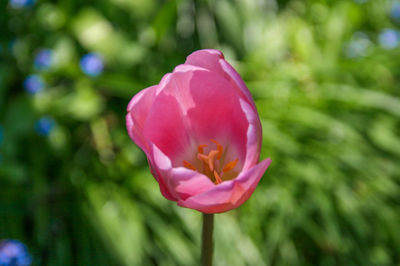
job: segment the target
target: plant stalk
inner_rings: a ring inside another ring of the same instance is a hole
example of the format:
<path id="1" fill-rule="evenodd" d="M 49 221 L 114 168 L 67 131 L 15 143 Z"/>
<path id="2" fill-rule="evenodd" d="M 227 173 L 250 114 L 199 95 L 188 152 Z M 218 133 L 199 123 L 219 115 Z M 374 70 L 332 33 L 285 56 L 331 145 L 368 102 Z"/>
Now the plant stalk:
<path id="1" fill-rule="evenodd" d="M 209 214 L 203 213 L 203 219 L 202 240 L 202 253 L 201 251 L 202 259 L 202 265 L 205 266 L 212 266 L 213 250 L 213 234 L 214 220 L 214 216 L 213 214 Z"/>

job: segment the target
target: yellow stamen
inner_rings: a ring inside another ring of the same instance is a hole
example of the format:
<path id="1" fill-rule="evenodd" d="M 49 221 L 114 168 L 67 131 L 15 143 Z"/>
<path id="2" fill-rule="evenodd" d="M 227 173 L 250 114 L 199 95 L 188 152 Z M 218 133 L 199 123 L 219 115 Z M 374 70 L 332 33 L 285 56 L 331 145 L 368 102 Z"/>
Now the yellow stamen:
<path id="1" fill-rule="evenodd" d="M 224 166 L 223 171 L 225 173 L 231 170 L 235 167 L 238 162 L 238 159 L 235 159 L 235 160 L 228 163 Z"/>
<path id="2" fill-rule="evenodd" d="M 204 147 L 208 146 L 206 144 L 202 144 L 198 146 L 198 152 L 202 154 L 204 153 Z"/>
<path id="3" fill-rule="evenodd" d="M 215 183 L 218 184 L 222 183 L 222 180 L 216 171 L 214 170 Z"/>
<path id="4" fill-rule="evenodd" d="M 189 169 L 197 171 L 197 169 L 190 163 L 185 160 L 183 162 L 183 166 Z"/>
<path id="5" fill-rule="evenodd" d="M 215 143 L 217 147 L 218 153 L 217 159 L 219 160 L 221 157 L 223 153 L 223 147 L 220 143 L 215 140 L 210 140 Z"/>
<path id="6" fill-rule="evenodd" d="M 218 154 L 218 151 L 216 150 L 211 150 L 209 153 L 208 157 L 208 161 L 209 169 L 212 171 L 214 171 L 214 164 L 215 158 L 214 160 L 215 156 L 219 155 Z"/>
<path id="7" fill-rule="evenodd" d="M 197 158 L 207 164 L 208 162 L 208 156 L 207 155 L 201 154 L 199 154 L 201 153 L 197 154 Z"/>
<path id="8" fill-rule="evenodd" d="M 199 169 L 198 171 L 194 165 L 185 160 L 183 162 L 183 166 L 189 169 L 197 171 L 202 173 L 210 178 L 216 184 L 220 184 L 225 180 L 229 180 L 233 178 L 237 175 L 234 173 L 224 175 L 234 168 L 238 162 L 238 158 L 228 163 L 222 168 L 222 162 L 226 159 L 221 159 L 224 153 L 224 149 L 222 145 L 218 141 L 211 139 L 211 142 L 215 143 L 217 149 L 210 149 L 207 156 L 204 152 L 204 148 L 209 145 L 204 144 L 198 145 L 197 149 L 198 151 L 196 158 L 201 161 L 200 171 Z"/>

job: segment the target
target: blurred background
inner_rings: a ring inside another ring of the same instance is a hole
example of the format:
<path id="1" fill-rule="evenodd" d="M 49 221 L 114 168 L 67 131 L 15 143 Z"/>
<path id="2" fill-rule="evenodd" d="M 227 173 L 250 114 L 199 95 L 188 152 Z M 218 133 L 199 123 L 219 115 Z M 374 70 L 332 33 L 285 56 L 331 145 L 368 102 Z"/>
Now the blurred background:
<path id="1" fill-rule="evenodd" d="M 263 123 L 263 141 L 262 158 L 271 157 L 273 162 L 250 200 L 237 210 L 217 215 L 215 222 L 215 265 L 400 265 L 400 2 L 384 0 L 325 1 L 275 0 L 105 0 L 91 1 L 3 0 L 0 7 L 0 239 L 16 239 L 26 244 L 35 265 L 198 265 L 200 252 L 201 213 L 179 207 L 161 196 L 158 185 L 149 172 L 145 156 L 129 138 L 125 128 L 126 106 L 133 95 L 144 88 L 157 83 L 192 51 L 203 48 L 219 48 L 242 76 L 253 95 Z"/>

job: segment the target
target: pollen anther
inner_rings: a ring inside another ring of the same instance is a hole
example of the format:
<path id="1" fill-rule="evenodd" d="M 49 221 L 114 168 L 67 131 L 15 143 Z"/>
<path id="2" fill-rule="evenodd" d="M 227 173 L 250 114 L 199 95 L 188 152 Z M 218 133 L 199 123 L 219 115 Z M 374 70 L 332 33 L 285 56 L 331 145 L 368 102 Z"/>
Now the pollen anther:
<path id="1" fill-rule="evenodd" d="M 224 173 L 229 171 L 233 169 L 236 165 L 238 163 L 238 159 L 235 159 L 235 160 L 228 163 L 224 166 L 223 171 Z"/>
<path id="2" fill-rule="evenodd" d="M 199 154 L 201 153 L 197 154 L 197 158 L 205 163 L 208 163 L 208 156 L 207 155 L 201 154 Z"/>
<path id="3" fill-rule="evenodd" d="M 214 170 L 215 183 L 218 184 L 222 183 L 222 180 L 216 171 Z"/>
<path id="4" fill-rule="evenodd" d="M 183 162 L 183 166 L 189 169 L 197 171 L 197 169 L 190 163 L 185 160 Z"/>
<path id="5" fill-rule="evenodd" d="M 206 144 L 202 144 L 198 146 L 198 152 L 202 154 L 204 153 L 204 147 L 208 146 Z"/>
<path id="6" fill-rule="evenodd" d="M 216 144 L 218 152 L 217 159 L 219 160 L 221 157 L 223 153 L 223 147 L 220 143 L 215 140 L 210 140 Z"/>
<path id="7" fill-rule="evenodd" d="M 211 150 L 209 153 L 208 157 L 208 161 L 209 169 L 212 171 L 214 171 L 214 166 L 215 156 L 217 156 L 218 155 L 218 151 L 214 150 Z"/>

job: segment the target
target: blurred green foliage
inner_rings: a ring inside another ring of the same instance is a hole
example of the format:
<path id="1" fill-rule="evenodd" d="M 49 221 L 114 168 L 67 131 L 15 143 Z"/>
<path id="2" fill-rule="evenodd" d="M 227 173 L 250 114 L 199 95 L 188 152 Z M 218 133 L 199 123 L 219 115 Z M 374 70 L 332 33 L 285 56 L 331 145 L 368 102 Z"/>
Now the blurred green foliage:
<path id="1" fill-rule="evenodd" d="M 241 74 L 254 96 L 263 124 L 263 157 L 271 157 L 273 162 L 251 199 L 237 210 L 217 215 L 215 222 L 215 265 L 398 265 L 400 261 L 400 53 L 399 41 L 400 10 L 395 10 L 396 1 L 374 0 L 343 1 L 207 0 L 141 0 L 81 1 L 11 0 L 0 2 L 0 238 L 14 238 L 25 242 L 34 256 L 34 265 L 198 265 L 199 256 L 201 216 L 198 212 L 178 207 L 161 196 L 157 183 L 149 173 L 145 156 L 130 140 L 125 129 L 125 109 L 130 98 L 141 89 L 159 82 L 162 76 L 184 61 L 186 56 L 196 49 L 219 48 Z M 96 56 L 97 74 L 83 65 L 81 57 L 89 53 Z M 37 56 L 44 48 L 51 55 L 41 59 Z M 29 83 L 26 78 L 35 74 Z"/>

